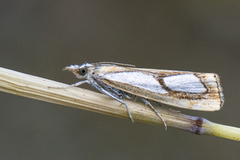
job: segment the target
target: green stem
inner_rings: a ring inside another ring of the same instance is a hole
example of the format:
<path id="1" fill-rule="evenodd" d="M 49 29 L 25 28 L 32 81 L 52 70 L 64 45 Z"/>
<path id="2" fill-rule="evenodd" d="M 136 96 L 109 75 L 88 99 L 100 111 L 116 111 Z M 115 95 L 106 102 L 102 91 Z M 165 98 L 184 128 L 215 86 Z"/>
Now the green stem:
<path id="1" fill-rule="evenodd" d="M 207 134 L 220 137 L 233 140 L 238 141 L 240 141 L 240 128 L 224 125 L 211 122 L 208 122 L 205 127 L 205 129 L 206 127 L 209 133 Z"/>

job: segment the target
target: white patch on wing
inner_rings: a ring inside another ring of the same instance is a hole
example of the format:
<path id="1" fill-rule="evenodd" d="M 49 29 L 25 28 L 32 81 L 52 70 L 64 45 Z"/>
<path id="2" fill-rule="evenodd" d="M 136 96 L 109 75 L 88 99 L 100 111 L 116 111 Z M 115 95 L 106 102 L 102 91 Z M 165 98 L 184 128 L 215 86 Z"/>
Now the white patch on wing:
<path id="1" fill-rule="evenodd" d="M 163 79 L 165 83 L 166 87 L 170 88 L 173 91 L 188 92 L 195 93 L 202 93 L 206 91 L 206 89 L 202 83 L 200 82 L 199 78 L 192 74 L 184 74 L 182 75 L 176 75 L 163 78 Z"/>
<path id="2" fill-rule="evenodd" d="M 150 75 L 145 74 L 141 72 L 120 72 L 118 73 L 111 73 L 103 75 L 103 78 L 105 78 L 109 80 L 118 82 L 123 83 L 129 84 L 135 86 L 149 91 L 158 93 L 163 94 L 169 93 L 164 89 L 163 89 L 159 82 L 153 77 Z"/>

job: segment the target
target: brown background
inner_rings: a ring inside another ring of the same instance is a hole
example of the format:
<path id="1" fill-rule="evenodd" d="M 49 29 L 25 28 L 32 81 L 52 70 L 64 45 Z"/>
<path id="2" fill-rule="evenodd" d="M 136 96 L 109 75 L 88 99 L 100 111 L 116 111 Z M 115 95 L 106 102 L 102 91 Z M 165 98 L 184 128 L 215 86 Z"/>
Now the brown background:
<path id="1" fill-rule="evenodd" d="M 240 75 L 239 71 L 240 65 L 240 5 L 238 0 L 232 1 L 174 1 L 170 0 L 150 1 L 133 0 L 129 1 L 106 1 L 87 1 L 77 0 L 73 1 L 61 0 L 57 1 L 41 0 L 9 0 L 0 2 L 0 66 L 30 74 L 63 82 L 70 84 L 79 81 L 70 73 L 60 71 L 67 65 L 88 62 L 110 61 L 134 64 L 138 67 L 197 71 L 206 72 L 215 72 L 220 75 L 226 101 L 224 107 L 219 112 L 204 112 L 180 110 L 184 113 L 204 117 L 215 122 L 240 127 Z M 233 141 L 211 136 L 199 136 L 171 128 L 165 132 L 163 126 L 151 125 L 118 118 L 25 98 L 0 92 L 0 160 L 22 159 L 26 160 L 59 159 L 82 159 L 167 159 L 238 159 L 240 155 L 240 143 Z M 87 84 L 81 87 L 93 89 Z"/>

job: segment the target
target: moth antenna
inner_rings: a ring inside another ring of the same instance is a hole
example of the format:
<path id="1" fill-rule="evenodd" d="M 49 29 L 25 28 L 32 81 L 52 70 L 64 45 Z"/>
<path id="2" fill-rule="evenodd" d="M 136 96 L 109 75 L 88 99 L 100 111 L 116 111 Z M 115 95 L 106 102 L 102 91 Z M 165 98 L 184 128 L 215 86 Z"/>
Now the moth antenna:
<path id="1" fill-rule="evenodd" d="M 105 65 L 112 64 L 122 66 L 133 67 L 137 67 L 135 65 L 129 64 L 120 63 L 114 62 L 100 62 L 96 63 L 92 63 L 95 65 Z"/>

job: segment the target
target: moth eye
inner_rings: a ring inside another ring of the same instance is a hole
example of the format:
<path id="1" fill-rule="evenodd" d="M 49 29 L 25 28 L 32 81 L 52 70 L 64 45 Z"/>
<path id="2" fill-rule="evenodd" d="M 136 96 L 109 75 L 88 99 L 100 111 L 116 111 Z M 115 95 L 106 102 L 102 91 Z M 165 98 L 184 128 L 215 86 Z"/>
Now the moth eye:
<path id="1" fill-rule="evenodd" d="M 87 69 L 85 68 L 80 68 L 79 70 L 79 74 L 82 76 L 86 75 L 87 71 Z"/>

